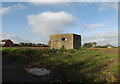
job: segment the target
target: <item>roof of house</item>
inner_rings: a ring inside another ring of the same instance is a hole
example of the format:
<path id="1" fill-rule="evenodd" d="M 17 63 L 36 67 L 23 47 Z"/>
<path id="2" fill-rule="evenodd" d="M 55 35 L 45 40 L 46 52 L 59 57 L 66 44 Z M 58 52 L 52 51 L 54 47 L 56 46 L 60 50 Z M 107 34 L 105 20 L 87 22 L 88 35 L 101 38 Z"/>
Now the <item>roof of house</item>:
<path id="1" fill-rule="evenodd" d="M 5 39 L 0 42 L 5 42 L 10 40 L 11 41 L 10 39 Z"/>
<path id="2" fill-rule="evenodd" d="M 112 47 L 112 45 L 107 45 L 110 46 Z"/>

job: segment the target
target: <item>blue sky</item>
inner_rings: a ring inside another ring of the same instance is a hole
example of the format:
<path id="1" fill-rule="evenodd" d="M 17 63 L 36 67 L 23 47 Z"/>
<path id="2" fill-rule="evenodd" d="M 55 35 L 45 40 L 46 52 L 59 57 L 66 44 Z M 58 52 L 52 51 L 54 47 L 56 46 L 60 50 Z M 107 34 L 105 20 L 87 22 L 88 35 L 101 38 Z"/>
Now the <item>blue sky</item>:
<path id="1" fill-rule="evenodd" d="M 99 44 L 97 45 L 104 45 L 108 43 L 113 45 L 117 45 L 118 41 L 117 39 L 118 37 L 118 12 L 117 3 L 107 2 L 98 2 L 94 3 L 88 2 L 74 2 L 52 3 L 40 3 L 16 2 L 18 3 L 12 2 L 3 2 L 2 5 L 2 12 L 0 9 L 0 14 L 2 14 L 2 30 L 3 36 L 2 34 L 3 39 L 8 38 L 12 39 L 15 42 L 27 42 L 27 41 L 39 43 L 47 43 L 49 39 L 50 35 L 57 33 L 73 33 L 80 34 L 82 37 L 82 44 L 86 42 L 91 42 L 95 41 Z"/>

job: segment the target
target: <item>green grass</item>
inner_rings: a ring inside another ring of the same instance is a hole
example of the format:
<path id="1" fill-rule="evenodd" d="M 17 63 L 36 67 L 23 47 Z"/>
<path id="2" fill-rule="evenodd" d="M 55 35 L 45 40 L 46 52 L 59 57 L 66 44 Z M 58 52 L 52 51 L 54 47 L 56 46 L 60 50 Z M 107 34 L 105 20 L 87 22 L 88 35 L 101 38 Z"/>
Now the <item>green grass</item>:
<path id="1" fill-rule="evenodd" d="M 71 82 L 85 82 L 83 81 L 92 82 L 116 82 L 118 77 L 118 63 L 117 58 L 118 60 L 118 54 L 114 54 L 101 52 L 97 50 L 91 50 L 83 49 L 79 50 L 75 49 L 67 50 L 62 49 L 58 50 L 52 49 L 47 49 L 37 50 L 27 49 L 9 48 L 2 48 L 2 51 L 3 57 L 6 57 L 17 61 L 25 65 L 27 65 L 27 67 L 44 67 L 49 69 L 53 72 L 54 72 L 59 75 L 63 77 L 63 79 L 64 79 Z M 58 80 L 63 80 L 56 77 L 55 79 Z"/>

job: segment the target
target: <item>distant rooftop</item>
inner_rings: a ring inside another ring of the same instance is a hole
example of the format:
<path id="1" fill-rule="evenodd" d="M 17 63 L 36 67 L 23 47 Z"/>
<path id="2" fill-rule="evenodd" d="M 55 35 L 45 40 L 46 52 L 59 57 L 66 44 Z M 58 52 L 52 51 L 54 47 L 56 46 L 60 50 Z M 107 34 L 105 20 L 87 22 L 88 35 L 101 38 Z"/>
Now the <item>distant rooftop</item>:
<path id="1" fill-rule="evenodd" d="M 113 46 L 111 45 L 106 45 L 109 46 Z"/>
<path id="2" fill-rule="evenodd" d="M 5 39 L 0 42 L 5 42 L 11 39 Z"/>

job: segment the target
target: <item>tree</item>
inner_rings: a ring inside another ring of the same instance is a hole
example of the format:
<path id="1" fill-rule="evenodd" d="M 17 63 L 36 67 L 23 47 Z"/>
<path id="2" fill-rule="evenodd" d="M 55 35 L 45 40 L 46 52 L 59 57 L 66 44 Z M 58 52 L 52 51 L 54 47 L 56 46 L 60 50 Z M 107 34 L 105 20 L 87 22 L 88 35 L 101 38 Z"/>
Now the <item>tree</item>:
<path id="1" fill-rule="evenodd" d="M 31 45 L 28 43 L 24 43 L 24 46 L 28 46 L 27 47 Z"/>
<path id="2" fill-rule="evenodd" d="M 88 43 L 88 48 L 93 47 L 93 45 L 90 41 L 90 43 Z"/>
<path id="3" fill-rule="evenodd" d="M 98 43 L 94 42 L 92 43 L 95 48 L 95 44 L 96 46 L 97 44 Z"/>
<path id="4" fill-rule="evenodd" d="M 86 48 L 87 48 L 88 44 L 89 43 L 84 43 L 83 47 Z"/>
<path id="5" fill-rule="evenodd" d="M 106 44 L 104 45 L 106 46 L 111 45 L 108 43 Z"/>
<path id="6" fill-rule="evenodd" d="M 84 43 L 83 47 L 86 48 L 87 48 L 93 47 L 93 44 L 89 42 L 90 43 Z"/>

